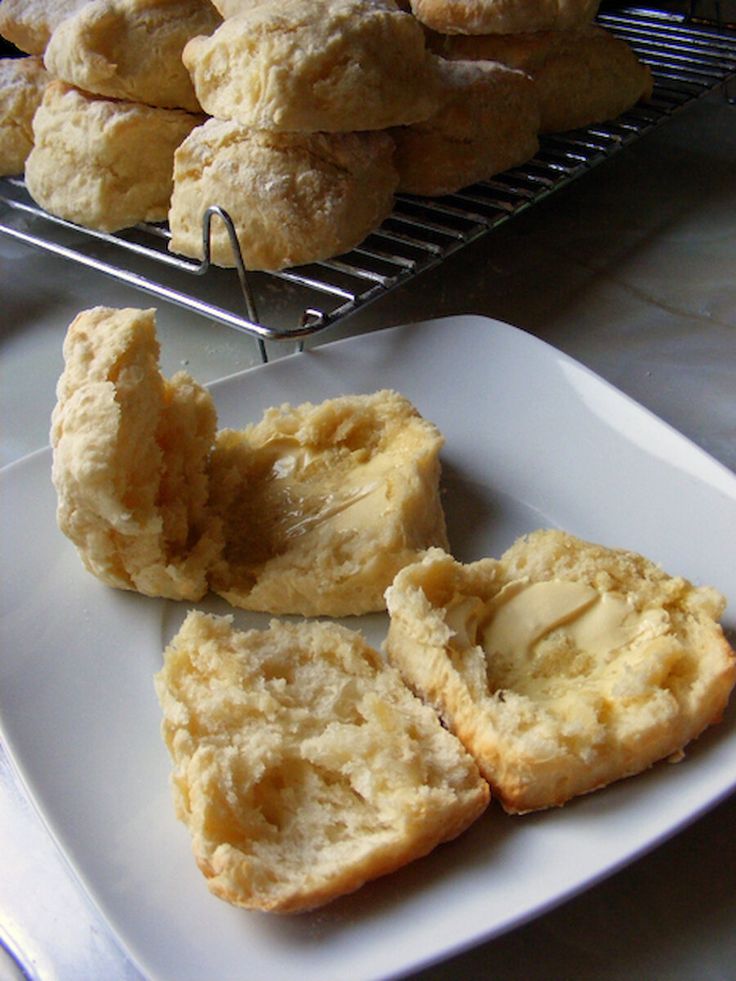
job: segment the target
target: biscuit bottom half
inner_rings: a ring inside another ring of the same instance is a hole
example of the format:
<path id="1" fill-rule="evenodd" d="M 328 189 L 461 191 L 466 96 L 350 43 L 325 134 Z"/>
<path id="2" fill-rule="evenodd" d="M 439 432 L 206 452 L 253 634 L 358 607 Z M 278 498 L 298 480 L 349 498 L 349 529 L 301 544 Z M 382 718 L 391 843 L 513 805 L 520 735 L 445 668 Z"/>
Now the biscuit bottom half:
<path id="1" fill-rule="evenodd" d="M 311 622 L 293 625 L 273 621 L 267 631 L 234 631 L 229 619 L 192 612 L 166 650 L 164 664 L 155 681 L 164 716 L 163 735 L 173 761 L 173 789 L 176 812 L 191 832 L 194 854 L 213 894 L 240 907 L 292 913 L 318 906 L 428 853 L 439 843 L 459 835 L 484 811 L 489 799 L 488 786 L 460 742 L 442 727 L 433 711 L 410 693 L 397 673 L 355 633 L 335 624 Z"/>
<path id="2" fill-rule="evenodd" d="M 679 756 L 684 746 L 722 716 L 736 679 L 736 659 L 718 622 L 725 600 L 714 590 L 668 575 L 642 556 L 585 542 L 559 531 L 541 530 L 517 541 L 499 560 L 485 559 L 464 566 L 439 549 L 431 550 L 420 562 L 402 570 L 387 593 L 390 624 L 386 651 L 412 689 L 434 706 L 445 723 L 465 744 L 507 812 L 523 812 L 551 807 L 645 769 L 660 759 Z"/>

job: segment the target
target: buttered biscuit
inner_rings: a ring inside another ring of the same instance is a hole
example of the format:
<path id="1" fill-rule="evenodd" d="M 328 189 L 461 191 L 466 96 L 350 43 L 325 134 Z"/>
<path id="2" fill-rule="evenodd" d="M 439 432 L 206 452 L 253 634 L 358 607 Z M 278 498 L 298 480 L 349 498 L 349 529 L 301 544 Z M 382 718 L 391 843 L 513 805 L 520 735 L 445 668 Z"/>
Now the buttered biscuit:
<path id="1" fill-rule="evenodd" d="M 418 20 L 431 29 L 446 34 L 472 35 L 525 33 L 551 29 L 558 30 L 574 29 L 590 23 L 597 12 L 600 0 L 411 0 L 411 8 Z"/>
<path id="2" fill-rule="evenodd" d="M 389 390 L 366 395 L 346 396 L 320 403 L 268 409 L 261 421 L 240 431 L 222 430 L 218 436 L 212 460 L 211 492 L 213 508 L 223 522 L 226 545 L 221 562 L 213 568 L 211 586 L 234 606 L 274 613 L 343 616 L 385 609 L 384 592 L 398 570 L 431 545 L 446 545 L 445 521 L 439 494 L 441 433 L 403 397 Z"/>
<path id="3" fill-rule="evenodd" d="M 153 310 L 97 308 L 81 312 L 69 327 L 64 344 L 65 366 L 57 387 L 57 402 L 52 415 L 53 481 L 57 492 L 59 528 L 73 541 L 86 568 L 108 585 L 172 599 L 198 600 L 207 590 L 206 571 L 220 547 L 216 525 L 208 513 L 208 460 L 217 420 L 210 396 L 182 371 L 169 380 L 160 376 Z"/>
<path id="4" fill-rule="evenodd" d="M 21 174 L 33 145 L 32 119 L 50 79 L 39 56 L 0 59 L 0 176 Z"/>
<path id="5" fill-rule="evenodd" d="M 355 633 L 333 624 L 315 622 L 290 625 L 273 621 L 267 631 L 236 632 L 228 619 L 191 612 L 166 651 L 155 685 L 163 712 L 163 735 L 173 761 L 173 792 L 177 817 L 189 828 L 196 860 L 213 894 L 237 906 L 286 913 L 317 907 L 430 852 L 437 845 L 460 834 L 482 813 L 488 802 L 488 787 L 459 741 L 443 729 L 433 712 L 408 691 L 397 673 Z"/>
<path id="6" fill-rule="evenodd" d="M 92 0 L 56 28 L 46 49 L 45 64 L 55 77 L 90 93 L 166 108 L 181 108 L 196 112 L 201 111 L 189 74 L 182 62 L 182 48 L 193 36 L 210 34 L 222 21 L 208 0 Z"/>
<path id="7" fill-rule="evenodd" d="M 736 679 L 736 659 L 718 623 L 726 603 L 717 592 L 668 575 L 642 556 L 586 543 L 560 531 L 540 531 L 519 540 L 499 560 L 485 559 L 463 566 L 437 548 L 398 574 L 387 594 L 390 624 L 386 650 L 412 689 L 435 706 L 445 724 L 463 741 L 508 812 L 523 812 L 553 806 L 640 771 L 680 751 L 705 728 L 720 719 Z"/>
<path id="8" fill-rule="evenodd" d="M 411 15 L 398 9 L 392 0 L 314 0 L 274 0 L 256 5 L 228 19 L 208 38 L 195 38 L 185 46 L 183 60 L 191 74 L 199 101 L 209 115 L 223 119 L 235 119 L 247 126 L 275 131 L 357 131 L 381 129 L 427 118 L 436 108 L 438 95 L 434 59 L 426 49 L 423 29 Z"/>
<path id="9" fill-rule="evenodd" d="M 492 62 L 468 61 L 447 61 L 442 63 L 441 74 L 444 98 L 440 109 L 427 121 L 391 130 L 396 146 L 395 162 L 400 176 L 399 191 L 430 196 L 448 194 L 529 160 L 538 150 L 539 113 L 538 102 L 533 83 L 526 74 Z"/>
<path id="10" fill-rule="evenodd" d="M 20 50 L 29 54 L 42 55 L 54 29 L 66 18 L 84 6 L 90 0 L 1 0 L 0 5 L 0 35 L 10 41 Z"/>
<path id="11" fill-rule="evenodd" d="M 174 150 L 202 118 L 180 110 L 169 110 L 91 96 L 56 80 L 48 86 L 33 122 L 34 145 L 26 163 L 26 185 L 35 201 L 52 214 L 84 226 L 110 232 L 144 221 L 163 221 L 167 216 L 172 189 Z"/>
<path id="12" fill-rule="evenodd" d="M 236 122 L 211 119 L 191 133 L 175 153 L 174 187 L 169 218 L 172 251 L 202 258 L 202 217 L 207 206 L 220 205 L 233 220 L 246 268 L 274 270 L 335 256 L 356 246 L 389 215 L 399 179 L 393 163 L 394 144 L 386 133 L 282 134 L 251 129 Z M 224 222 L 216 218 L 211 225 L 212 262 L 225 267 L 236 264 Z"/>
<path id="13" fill-rule="evenodd" d="M 560 132 L 615 118 L 639 101 L 648 99 L 652 92 L 652 77 L 649 67 L 640 61 L 626 42 L 600 27 L 592 25 L 577 31 L 546 31 L 528 35 L 469 37 L 446 37 L 439 48 L 446 58 L 469 59 L 476 58 L 494 60 L 526 72 L 533 78 L 540 106 L 540 132 Z"/>

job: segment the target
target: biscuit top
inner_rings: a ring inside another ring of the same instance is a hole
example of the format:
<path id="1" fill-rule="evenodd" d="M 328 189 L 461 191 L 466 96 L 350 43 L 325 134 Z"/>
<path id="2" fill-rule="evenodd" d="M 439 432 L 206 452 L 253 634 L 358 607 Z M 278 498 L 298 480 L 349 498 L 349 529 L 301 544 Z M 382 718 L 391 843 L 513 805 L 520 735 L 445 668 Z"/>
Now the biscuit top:
<path id="1" fill-rule="evenodd" d="M 264 2 L 227 20 L 210 38 L 196 37 L 185 46 L 183 60 L 190 72 L 200 103 L 210 115 L 223 119 L 236 119 L 252 127 L 281 131 L 353 131 L 382 129 L 427 118 L 436 107 L 438 92 L 434 58 L 427 52 L 422 28 L 412 16 L 398 9 L 391 0 L 325 0 L 316 7 L 312 0 L 284 0 L 278 3 Z"/>
<path id="2" fill-rule="evenodd" d="M 132 100 L 163 108 L 182 108 L 194 112 L 201 111 L 189 75 L 181 60 L 182 48 L 191 37 L 213 32 L 222 20 L 210 3 L 203 0 L 90 0 L 77 13 L 63 21 L 53 32 L 45 53 L 45 65 L 55 77 L 92 93 L 112 98 Z"/>
<path id="3" fill-rule="evenodd" d="M 523 34 L 550 29 L 558 31 L 571 30 L 591 22 L 598 8 L 599 0 L 411 0 L 411 8 L 416 18 L 429 28 L 438 32 L 452 35 Z"/>

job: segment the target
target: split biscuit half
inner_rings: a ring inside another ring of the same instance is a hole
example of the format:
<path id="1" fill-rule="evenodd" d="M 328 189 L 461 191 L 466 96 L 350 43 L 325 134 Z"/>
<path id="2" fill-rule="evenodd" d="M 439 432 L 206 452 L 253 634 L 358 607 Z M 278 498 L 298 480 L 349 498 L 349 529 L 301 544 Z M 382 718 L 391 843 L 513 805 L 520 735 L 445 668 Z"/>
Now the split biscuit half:
<path id="1" fill-rule="evenodd" d="M 86 568 L 110 586 L 173 599 L 199 600 L 208 590 L 206 572 L 220 548 L 218 530 L 209 513 L 207 466 L 215 431 L 216 415 L 210 395 L 182 371 L 167 380 L 159 372 L 154 310 L 96 308 L 81 312 L 70 325 L 64 343 L 65 367 L 57 386 L 57 402 L 52 414 L 51 441 L 53 449 L 52 479 L 57 493 L 57 518 L 60 529 L 73 542 Z"/>
<path id="2" fill-rule="evenodd" d="M 384 592 L 398 571 L 432 545 L 447 547 L 445 520 L 440 495 L 440 450 L 444 441 L 436 426 L 422 417 L 408 400 L 394 391 L 385 390 L 366 395 L 341 396 L 318 404 L 286 405 L 269 409 L 260 422 L 240 430 L 220 430 L 212 457 L 211 503 L 222 523 L 226 545 L 211 575 L 212 588 L 235 607 L 278 614 L 347 616 L 385 609 Z"/>
<path id="3" fill-rule="evenodd" d="M 485 559 L 464 566 L 440 550 L 430 550 L 422 561 L 401 571 L 386 594 L 390 620 L 386 651 L 411 688 L 435 707 L 445 724 L 463 741 L 507 812 L 524 812 L 561 805 L 570 799 L 644 770 L 657 761 L 679 755 L 690 741 L 722 716 L 736 679 L 736 659 L 718 622 L 726 603 L 716 591 L 669 575 L 641 555 L 584 542 L 560 531 L 541 530 L 517 541 L 499 560 Z"/>
<path id="4" fill-rule="evenodd" d="M 408 691 L 398 674 L 357 634 L 335 624 L 315 622 L 290 625 L 273 620 L 268 630 L 239 632 L 229 620 L 191 611 L 164 654 L 164 665 L 154 681 L 163 712 L 163 736 L 173 761 L 172 782 L 176 815 L 191 832 L 194 855 L 212 893 L 238 906 L 288 914 L 320 906 L 418 858 L 464 831 L 487 808 L 489 788 L 460 742 L 441 726 L 434 712 Z"/>

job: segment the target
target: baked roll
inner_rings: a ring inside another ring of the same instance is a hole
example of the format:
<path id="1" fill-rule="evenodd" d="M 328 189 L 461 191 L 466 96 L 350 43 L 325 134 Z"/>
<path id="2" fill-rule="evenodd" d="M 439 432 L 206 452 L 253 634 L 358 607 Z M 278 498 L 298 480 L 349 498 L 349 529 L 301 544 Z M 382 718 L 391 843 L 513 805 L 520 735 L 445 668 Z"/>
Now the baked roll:
<path id="1" fill-rule="evenodd" d="M 534 80 L 540 106 L 540 132 L 560 132 L 614 119 L 640 101 L 651 97 L 653 82 L 650 68 L 640 61 L 626 41 L 595 25 L 575 31 L 549 31 L 523 35 L 508 36 L 444 37 L 438 49 L 449 59 L 491 59 L 525 72 Z"/>
<path id="2" fill-rule="evenodd" d="M 33 134 L 32 121 L 50 79 L 39 56 L 0 59 L 0 176 L 23 174 L 26 160 L 33 146 Z"/>
<path id="3" fill-rule="evenodd" d="M 525 33 L 546 30 L 562 30 L 575 29 L 590 23 L 598 12 L 599 0 L 411 0 L 412 11 L 419 21 L 432 30 L 446 34 L 472 35 Z"/>
<path id="4" fill-rule="evenodd" d="M 586 542 L 559 531 L 541 530 L 517 541 L 498 561 L 488 558 L 463 566 L 441 550 L 432 550 L 418 563 L 401 570 L 386 594 L 390 620 L 386 651 L 410 687 L 431 704 L 477 760 L 480 769 L 507 812 L 524 812 L 561 805 L 570 799 L 642 771 L 659 760 L 680 755 L 687 744 L 722 716 L 736 679 L 736 659 L 719 624 L 726 603 L 718 592 L 669 575 L 643 556 Z"/>
<path id="5" fill-rule="evenodd" d="M 55 80 L 47 87 L 33 122 L 34 146 L 26 162 L 26 185 L 33 199 L 50 213 L 83 226 L 111 232 L 145 221 L 163 221 L 167 217 L 173 184 L 174 150 L 202 119 L 185 111 L 155 108 L 136 103 L 93 96 Z"/>
<path id="6" fill-rule="evenodd" d="M 423 29 L 411 15 L 398 9 L 391 0 L 311 0 L 269 0 L 228 19 L 208 38 L 198 37 L 187 43 L 182 57 L 191 74 L 198 99 L 208 114 L 216 118 L 236 120 L 250 127 L 274 131 L 343 132 L 378 130 L 427 118 L 436 109 L 438 93 L 434 59 L 427 52 Z"/>
<path id="7" fill-rule="evenodd" d="M 494 62 L 472 61 L 445 61 L 440 72 L 445 95 L 440 108 L 429 120 L 390 130 L 396 145 L 395 163 L 399 174 L 399 191 L 420 195 L 433 196 L 448 194 L 529 160 L 537 151 L 540 120 L 538 100 L 532 80 L 524 73 Z"/>
<path id="8" fill-rule="evenodd" d="M 201 112 L 189 74 L 182 62 L 182 49 L 193 36 L 210 34 L 222 21 L 208 0 L 91 0 L 54 30 L 45 52 L 45 66 L 58 79 L 93 94 L 166 108 L 181 108 L 194 112 Z"/>
<path id="9" fill-rule="evenodd" d="M 169 215 L 171 251 L 202 259 L 202 218 L 207 206 L 220 205 L 232 219 L 246 267 L 255 270 L 276 270 L 335 256 L 356 246 L 391 213 L 399 177 L 393 163 L 394 143 L 386 133 L 277 133 L 253 129 L 237 122 L 211 119 L 193 131 L 177 150 L 174 159 L 174 186 Z M 211 224 L 211 260 L 222 267 L 236 264 L 225 223 L 216 218 Z"/>
<path id="10" fill-rule="evenodd" d="M 0 35 L 16 46 L 20 51 L 35 55 L 43 54 L 53 31 L 63 20 L 83 7 L 89 0 L 1 0 L 0 5 Z"/>

